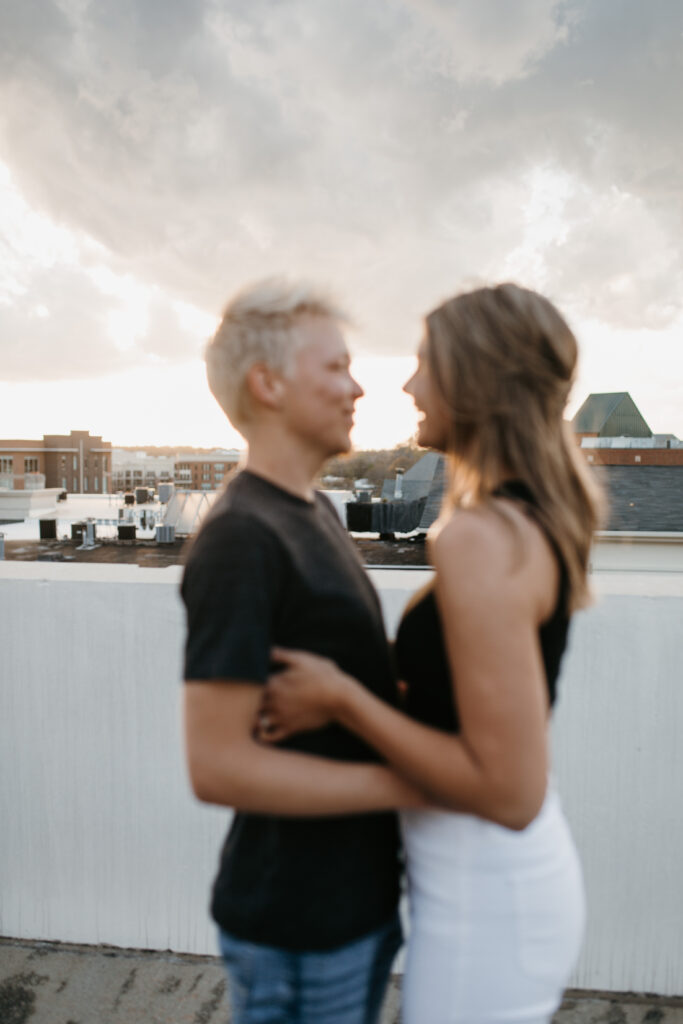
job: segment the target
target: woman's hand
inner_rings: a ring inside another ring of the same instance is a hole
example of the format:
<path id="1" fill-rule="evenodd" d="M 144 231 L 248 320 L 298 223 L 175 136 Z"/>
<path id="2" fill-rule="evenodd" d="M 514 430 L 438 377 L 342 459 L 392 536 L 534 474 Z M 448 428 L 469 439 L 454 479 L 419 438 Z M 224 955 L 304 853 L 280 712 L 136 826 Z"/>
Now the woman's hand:
<path id="1" fill-rule="evenodd" d="M 269 677 L 258 713 L 255 734 L 261 742 L 277 742 L 299 732 L 322 728 L 335 719 L 343 698 L 343 693 L 350 680 L 331 660 L 303 651 L 275 648 L 271 652 L 273 660 L 281 664 L 283 668 Z"/>

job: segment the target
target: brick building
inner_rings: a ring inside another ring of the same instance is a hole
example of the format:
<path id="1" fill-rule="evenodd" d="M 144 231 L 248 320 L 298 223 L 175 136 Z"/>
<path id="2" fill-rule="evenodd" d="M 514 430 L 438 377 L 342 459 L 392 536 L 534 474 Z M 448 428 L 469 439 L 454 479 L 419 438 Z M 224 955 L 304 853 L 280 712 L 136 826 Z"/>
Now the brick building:
<path id="1" fill-rule="evenodd" d="M 110 486 L 112 443 L 103 441 L 101 436 L 93 436 L 87 431 L 71 431 L 69 435 L 43 435 L 42 440 L 0 440 L 0 488 L 15 490 L 46 488 L 56 488 L 73 493 L 108 493 Z"/>
<path id="2" fill-rule="evenodd" d="M 212 453 L 180 454 L 176 457 L 174 478 L 176 487 L 180 490 L 194 490 L 213 491 L 221 487 L 225 478 L 235 468 L 242 456 L 242 452 L 235 450 L 225 450 Z"/>
<path id="3" fill-rule="evenodd" d="M 0 489 L 19 490 L 37 489 L 45 487 L 45 450 L 42 441 L 18 439 L 16 440 L 0 440 Z"/>
<path id="4" fill-rule="evenodd" d="M 683 443 L 672 434 L 654 434 L 628 393 L 603 393 L 589 395 L 571 422 L 578 442 L 590 464 L 606 466 L 683 466 Z"/>
<path id="5" fill-rule="evenodd" d="M 176 457 L 172 455 L 159 455 L 151 454 L 143 450 L 137 451 L 130 451 L 114 447 L 112 454 L 111 488 L 113 492 L 122 491 L 130 491 L 142 486 L 154 490 L 163 482 L 173 482 Z"/>
<path id="6" fill-rule="evenodd" d="M 580 445 L 589 464 L 607 466 L 674 466 L 683 467 L 683 443 L 672 435 L 653 435 L 653 438 L 631 438 L 627 437 L 609 438 L 582 438 Z"/>

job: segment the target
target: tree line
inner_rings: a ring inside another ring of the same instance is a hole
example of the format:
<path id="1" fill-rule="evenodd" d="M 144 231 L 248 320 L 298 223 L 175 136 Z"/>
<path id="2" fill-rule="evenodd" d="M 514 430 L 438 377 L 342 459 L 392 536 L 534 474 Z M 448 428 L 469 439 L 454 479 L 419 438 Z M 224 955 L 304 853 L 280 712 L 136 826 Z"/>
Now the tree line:
<path id="1" fill-rule="evenodd" d="M 424 449 L 419 448 L 412 438 L 394 448 L 388 449 L 357 451 L 330 459 L 324 464 L 317 481 L 317 486 L 351 490 L 357 479 L 366 479 L 375 486 L 378 494 L 384 480 L 394 478 L 398 469 L 408 470 L 425 454 Z"/>

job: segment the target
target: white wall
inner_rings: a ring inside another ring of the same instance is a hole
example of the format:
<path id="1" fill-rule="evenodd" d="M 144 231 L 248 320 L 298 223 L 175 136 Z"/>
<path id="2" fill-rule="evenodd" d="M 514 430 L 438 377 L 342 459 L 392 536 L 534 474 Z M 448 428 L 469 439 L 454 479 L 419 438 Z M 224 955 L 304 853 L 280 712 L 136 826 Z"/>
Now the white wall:
<path id="1" fill-rule="evenodd" d="M 177 594 L 178 568 L 151 570 L 121 566 L 2 562 L 0 570 L 0 935 L 196 952 L 214 952 L 213 930 L 206 913 L 209 886 L 229 812 L 196 804 L 185 780 L 179 725 L 179 708 L 183 614 Z M 611 573 L 597 577 L 600 602 L 576 621 L 561 684 L 561 698 L 555 718 L 555 760 L 564 802 L 583 856 L 590 904 L 589 931 L 575 983 L 582 987 L 683 995 L 683 887 L 679 878 L 683 856 L 683 772 L 681 658 L 683 579 L 680 575 Z M 373 571 L 391 625 L 410 591 L 430 576 L 426 571 Z"/>
<path id="2" fill-rule="evenodd" d="M 638 532 L 605 531 L 598 534 L 591 555 L 592 569 L 596 572 L 683 572 L 683 533 L 665 532 L 654 533 Z"/>

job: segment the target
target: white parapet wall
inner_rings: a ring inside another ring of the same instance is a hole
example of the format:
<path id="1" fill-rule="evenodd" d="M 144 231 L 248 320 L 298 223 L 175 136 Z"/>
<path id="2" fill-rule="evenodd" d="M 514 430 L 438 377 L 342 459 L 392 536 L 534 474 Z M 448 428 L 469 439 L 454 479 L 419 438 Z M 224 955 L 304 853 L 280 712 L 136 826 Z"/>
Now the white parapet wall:
<path id="1" fill-rule="evenodd" d="M 192 796 L 185 777 L 180 722 L 183 614 L 177 591 L 179 570 L 120 566 L 6 562 L 0 564 L 0 932 L 3 936 L 202 953 L 214 951 L 214 933 L 206 911 L 210 884 L 230 811 L 199 805 Z M 683 574 L 610 572 L 596 575 L 597 604 L 576 618 L 562 675 L 554 728 L 554 761 L 560 789 L 583 859 L 589 902 L 589 924 L 582 957 L 572 982 L 578 987 L 683 995 L 683 815 L 682 672 Z M 372 570 L 391 630 L 409 594 L 431 577 L 428 571 Z"/>
<path id="2" fill-rule="evenodd" d="M 598 573 L 613 572 L 676 572 L 683 573 L 683 532 L 647 532 L 603 531 L 597 535 L 591 555 L 591 563 L 593 571 Z"/>
<path id="3" fill-rule="evenodd" d="M 42 488 L 27 488 L 22 490 L 0 489 L 0 522 L 19 523 L 29 518 L 41 515 L 51 515 L 55 513 L 59 494 L 63 492 L 57 488 L 46 489 Z"/>

